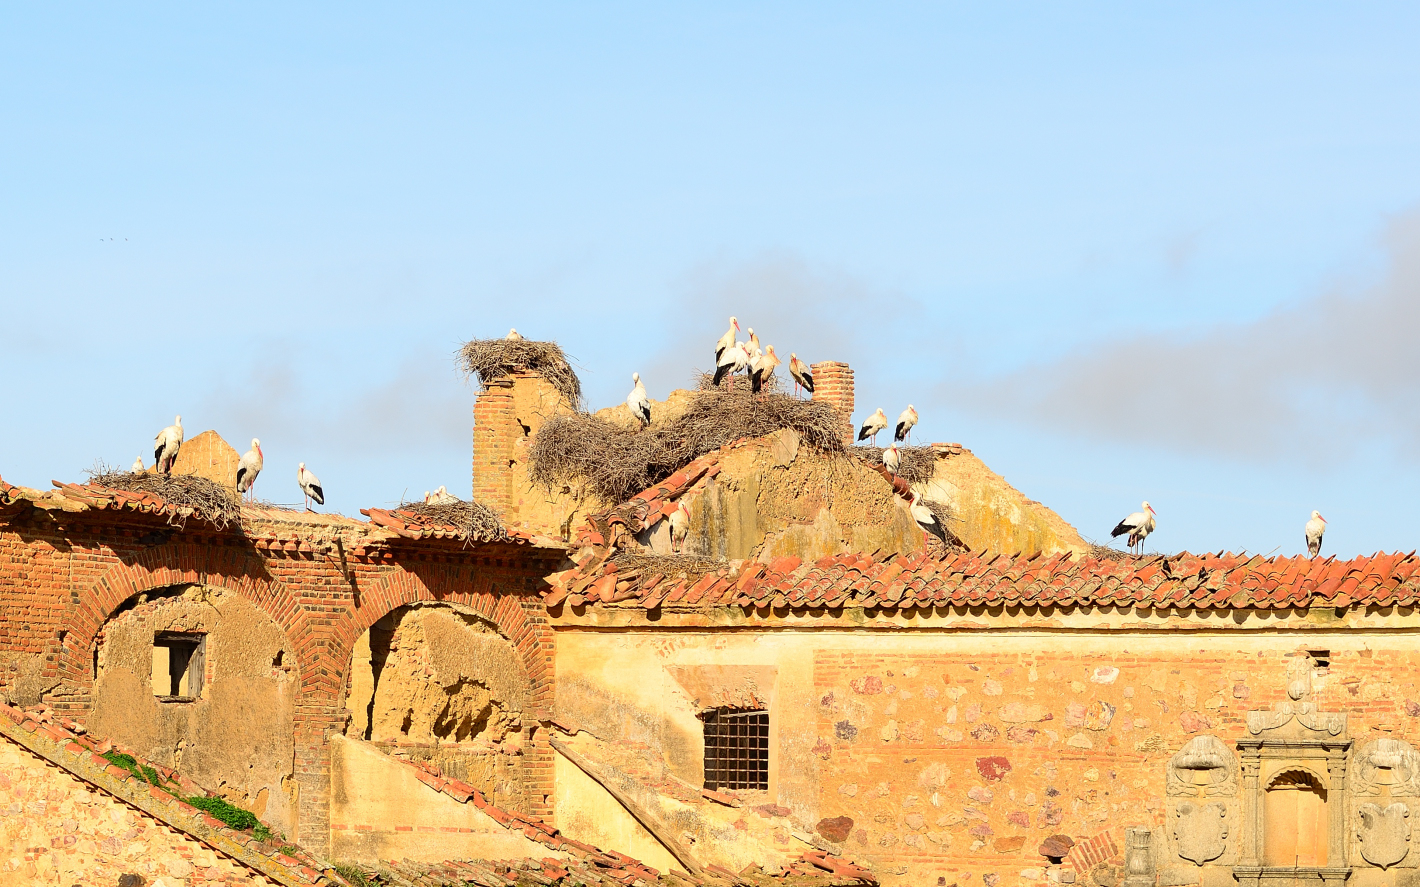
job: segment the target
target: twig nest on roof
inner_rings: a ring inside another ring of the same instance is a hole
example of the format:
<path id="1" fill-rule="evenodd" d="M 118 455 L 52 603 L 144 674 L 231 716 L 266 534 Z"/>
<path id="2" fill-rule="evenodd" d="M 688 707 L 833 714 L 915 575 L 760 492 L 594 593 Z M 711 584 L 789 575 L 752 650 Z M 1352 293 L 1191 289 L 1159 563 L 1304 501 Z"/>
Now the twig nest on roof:
<path id="1" fill-rule="evenodd" d="M 412 502 L 402 504 L 395 510 L 413 514 L 433 522 L 458 528 L 469 541 L 481 542 L 506 540 L 508 536 L 498 517 L 487 505 L 474 501 L 465 501 L 449 496 L 450 500 L 438 503 Z"/>
<path id="2" fill-rule="evenodd" d="M 168 517 L 168 524 L 184 528 L 188 515 L 195 516 L 219 530 L 241 525 L 241 506 L 234 490 L 209 479 L 195 475 L 169 475 L 145 472 L 139 473 L 120 471 L 101 464 L 88 471 L 90 485 L 116 491 L 153 494 L 173 508 Z"/>
<path id="3" fill-rule="evenodd" d="M 580 408 L 582 400 L 581 384 L 562 349 L 556 343 L 499 338 L 472 340 L 463 345 L 457 353 L 457 360 L 466 374 L 476 375 L 485 387 L 494 381 L 524 370 L 535 372 L 547 379 L 574 409 Z"/>

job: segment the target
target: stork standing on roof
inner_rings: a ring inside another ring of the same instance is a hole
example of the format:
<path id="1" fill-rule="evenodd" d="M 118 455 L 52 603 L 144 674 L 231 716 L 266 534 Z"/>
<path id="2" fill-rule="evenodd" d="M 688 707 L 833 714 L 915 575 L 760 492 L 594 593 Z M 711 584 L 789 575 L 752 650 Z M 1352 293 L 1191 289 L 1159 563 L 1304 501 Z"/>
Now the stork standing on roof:
<path id="1" fill-rule="evenodd" d="M 517 332 L 515 328 L 511 328 L 506 338 L 507 341 L 523 341 L 524 337 Z"/>
<path id="2" fill-rule="evenodd" d="M 642 429 L 646 428 L 651 422 L 650 402 L 644 385 L 638 373 L 633 371 L 632 378 L 635 386 L 626 399 L 626 403 L 631 413 L 638 421 Z"/>
<path id="3" fill-rule="evenodd" d="M 920 494 L 914 493 L 909 501 L 909 511 L 915 521 L 925 531 L 945 540 L 945 528 L 941 526 L 936 516 L 932 511 L 923 501 Z"/>
<path id="4" fill-rule="evenodd" d="M 1320 514 L 1319 511 L 1313 510 L 1310 518 L 1305 526 L 1305 535 L 1309 556 L 1314 558 L 1319 555 L 1327 522 Z"/>
<path id="5" fill-rule="evenodd" d="M 910 439 L 910 435 L 911 429 L 918 423 L 918 415 L 913 405 L 909 404 L 909 406 L 899 415 L 894 433 L 894 440 L 900 442 L 906 439 Z"/>
<path id="6" fill-rule="evenodd" d="M 170 474 L 183 441 L 183 429 L 180 415 L 177 415 L 174 424 L 165 428 L 159 432 L 155 439 L 155 463 L 159 473 Z"/>
<path id="7" fill-rule="evenodd" d="M 795 394 L 798 395 L 800 386 L 811 394 L 814 390 L 814 382 L 810 367 L 802 361 L 798 359 L 796 353 L 791 352 L 791 360 L 789 366 L 789 372 L 795 382 Z"/>
<path id="8" fill-rule="evenodd" d="M 731 347 L 735 345 L 735 334 L 740 330 L 736 316 L 729 317 L 730 327 L 724 335 L 717 341 L 715 352 L 716 361 L 718 365 L 723 354 Z"/>
<path id="9" fill-rule="evenodd" d="M 683 502 L 678 501 L 674 510 L 669 517 L 672 552 L 680 552 L 683 548 L 688 533 L 689 511 Z"/>
<path id="10" fill-rule="evenodd" d="M 857 439 L 860 441 L 871 438 L 875 447 L 875 435 L 887 427 L 888 421 L 882 409 L 878 408 L 861 426 Z"/>
<path id="11" fill-rule="evenodd" d="M 752 391 L 757 394 L 762 390 L 764 383 L 773 376 L 775 369 L 782 363 L 775 353 L 773 345 L 769 345 L 766 351 L 755 363 L 752 376 Z"/>
<path id="12" fill-rule="evenodd" d="M 264 466 L 264 457 L 258 439 L 252 438 L 251 449 L 240 458 L 236 477 L 236 484 L 239 494 L 244 494 L 253 490 L 255 480 Z M 254 491 L 249 497 L 255 502 Z"/>
<path id="13" fill-rule="evenodd" d="M 319 505 L 324 505 L 324 498 L 323 489 L 319 480 L 314 474 L 307 469 L 305 463 L 301 462 L 298 467 L 298 483 L 306 499 L 305 506 L 307 511 L 311 510 L 309 500 L 313 499 Z"/>
<path id="14" fill-rule="evenodd" d="M 900 452 L 894 442 L 890 447 L 884 450 L 882 458 L 885 467 L 891 472 L 894 477 L 898 475 L 900 464 Z"/>
<path id="15" fill-rule="evenodd" d="M 718 386 L 727 375 L 730 377 L 729 386 L 732 391 L 734 374 L 744 371 L 749 363 L 749 356 L 742 343 L 734 343 L 725 350 L 719 359 L 713 381 L 713 386 Z"/>
<path id="16" fill-rule="evenodd" d="M 1142 506 L 1143 510 L 1129 515 L 1118 523 L 1116 527 L 1111 531 L 1111 539 L 1128 533 L 1128 544 L 1130 548 L 1141 546 L 1143 542 L 1156 528 L 1155 513 L 1148 501 L 1143 501 Z"/>

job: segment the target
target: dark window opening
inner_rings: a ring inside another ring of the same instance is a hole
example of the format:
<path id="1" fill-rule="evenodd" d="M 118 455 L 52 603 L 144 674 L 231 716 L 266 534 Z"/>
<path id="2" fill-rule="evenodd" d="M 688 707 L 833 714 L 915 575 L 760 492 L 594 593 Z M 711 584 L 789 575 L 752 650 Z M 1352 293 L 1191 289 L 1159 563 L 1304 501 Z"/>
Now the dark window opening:
<path id="1" fill-rule="evenodd" d="M 769 748 L 769 712 L 728 709 L 715 709 L 704 714 L 704 759 L 705 787 L 712 790 L 729 789 L 768 790 Z"/>
<path id="2" fill-rule="evenodd" d="M 153 651 L 152 688 L 155 697 L 175 701 L 185 701 L 195 699 L 201 696 L 204 670 L 205 635 L 168 633 L 162 633 L 155 636 Z"/>
<path id="3" fill-rule="evenodd" d="M 1306 653 L 1312 660 L 1315 668 L 1322 669 L 1329 669 L 1330 654 L 1329 650 L 1307 650 Z"/>

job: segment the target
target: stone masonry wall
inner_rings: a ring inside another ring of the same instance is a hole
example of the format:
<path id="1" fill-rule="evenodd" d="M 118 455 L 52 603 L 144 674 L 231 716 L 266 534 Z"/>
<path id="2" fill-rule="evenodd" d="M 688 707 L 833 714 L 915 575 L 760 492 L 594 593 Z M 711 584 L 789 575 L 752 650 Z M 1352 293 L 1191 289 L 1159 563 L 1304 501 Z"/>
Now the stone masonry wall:
<path id="1" fill-rule="evenodd" d="M 0 737 L 0 883 L 14 887 L 118 884 L 122 874 L 138 875 L 148 887 L 197 887 L 201 885 L 267 885 L 274 883 L 148 815 L 98 791 L 21 746 Z"/>

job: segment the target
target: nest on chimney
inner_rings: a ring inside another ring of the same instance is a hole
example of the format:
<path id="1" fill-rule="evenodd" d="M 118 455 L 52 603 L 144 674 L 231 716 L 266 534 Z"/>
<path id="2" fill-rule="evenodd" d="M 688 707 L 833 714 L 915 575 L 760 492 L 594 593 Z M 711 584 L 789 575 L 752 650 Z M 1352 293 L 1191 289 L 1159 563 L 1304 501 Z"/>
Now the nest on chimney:
<path id="1" fill-rule="evenodd" d="M 126 472 L 99 462 L 86 472 L 90 485 L 116 491 L 153 494 L 173 508 L 167 517 L 169 525 L 184 529 L 188 516 L 195 516 L 220 531 L 241 526 L 241 505 L 235 490 L 206 478 L 195 475 L 174 475 L 144 472 Z"/>
<path id="2" fill-rule="evenodd" d="M 555 342 L 499 339 L 475 339 L 464 344 L 457 353 L 456 359 L 466 375 L 476 375 L 483 386 L 522 370 L 535 372 L 549 381 L 574 409 L 579 408 L 582 402 L 582 390 L 580 382 L 561 347 Z"/>
<path id="3" fill-rule="evenodd" d="M 487 505 L 474 501 L 465 501 L 451 497 L 453 501 L 430 503 L 419 500 L 403 503 L 394 510 L 415 515 L 429 522 L 458 528 L 466 541 L 478 542 L 501 541 L 508 539 L 506 531 L 498 517 Z"/>
<path id="4" fill-rule="evenodd" d="M 636 432 L 584 413 L 554 418 L 540 428 L 529 450 L 530 480 L 550 490 L 571 482 L 607 504 L 621 502 L 659 482 L 697 458 L 743 438 L 758 438 L 786 428 L 798 432 L 802 443 L 832 455 L 846 452 L 841 436 L 841 417 L 833 407 L 822 401 L 802 400 L 777 392 L 752 395 L 746 386 L 737 386 L 735 392 L 714 388 L 695 391 L 681 415 Z"/>
<path id="5" fill-rule="evenodd" d="M 931 480 L 935 470 L 936 454 L 931 446 L 914 446 L 912 447 L 899 447 L 899 468 L 897 475 L 909 484 L 924 483 Z M 870 466 L 875 468 L 884 464 L 882 456 L 886 449 L 869 446 L 853 446 L 851 452 Z"/>

